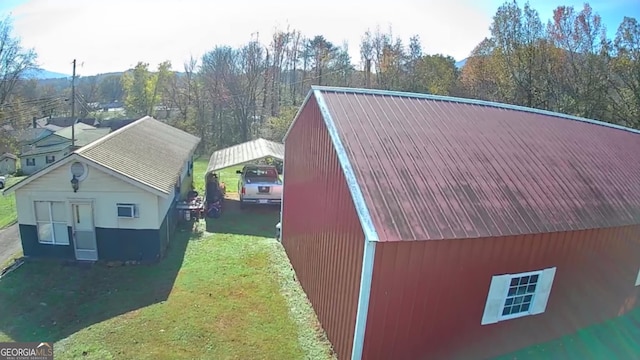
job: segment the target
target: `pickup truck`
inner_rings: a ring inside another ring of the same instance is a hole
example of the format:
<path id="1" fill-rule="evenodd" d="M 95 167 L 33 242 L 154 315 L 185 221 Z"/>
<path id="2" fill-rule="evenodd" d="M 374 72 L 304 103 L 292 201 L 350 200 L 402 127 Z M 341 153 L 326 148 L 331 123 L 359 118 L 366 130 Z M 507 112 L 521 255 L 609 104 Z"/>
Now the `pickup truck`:
<path id="1" fill-rule="evenodd" d="M 241 209 L 247 204 L 280 204 L 282 200 L 282 191 L 283 183 L 278 173 L 276 166 L 272 165 L 245 165 L 242 170 L 236 172 L 241 175 L 238 184 L 238 189 Z"/>
<path id="2" fill-rule="evenodd" d="M 0 189 L 3 189 L 5 187 L 6 179 L 4 176 L 0 176 Z"/>

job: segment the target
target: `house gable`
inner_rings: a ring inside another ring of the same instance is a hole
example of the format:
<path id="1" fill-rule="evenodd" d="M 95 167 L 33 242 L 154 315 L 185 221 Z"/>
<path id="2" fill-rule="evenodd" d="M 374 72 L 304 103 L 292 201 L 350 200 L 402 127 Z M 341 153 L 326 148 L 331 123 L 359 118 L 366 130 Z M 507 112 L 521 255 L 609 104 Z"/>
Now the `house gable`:
<path id="1" fill-rule="evenodd" d="M 156 189 L 117 172 L 107 168 L 90 160 L 86 159 L 75 153 L 53 164 L 34 173 L 30 176 L 22 181 L 17 183 L 10 187 L 4 190 L 3 194 L 6 195 L 24 187 L 39 179 L 44 177 L 47 182 L 48 174 L 61 168 L 65 169 L 67 176 L 67 185 L 70 188 L 71 173 L 69 168 L 72 161 L 78 161 L 86 165 L 89 169 L 89 174 L 93 168 L 94 168 L 136 188 L 146 191 L 163 198 L 166 198 L 170 195 Z M 82 182 L 79 186 L 83 186 Z"/>
<path id="2" fill-rule="evenodd" d="M 80 181 L 78 194 L 85 191 L 89 192 L 110 192 L 114 191 L 123 192 L 139 192 L 141 189 L 112 175 L 105 172 L 88 161 L 77 160 L 85 164 L 88 171 L 86 178 Z M 38 177 L 22 187 L 19 191 L 24 191 L 35 192 L 39 191 L 56 192 L 68 192 L 72 189 L 70 181 L 72 177 L 70 169 L 71 165 L 75 161 L 65 161 L 63 165 L 56 168 Z"/>
<path id="3" fill-rule="evenodd" d="M 113 229 L 157 229 L 159 225 L 157 214 L 158 203 L 157 196 L 101 169 L 88 161 L 77 159 L 73 161 L 61 161 L 64 166 L 57 166 L 34 179 L 15 190 L 18 221 L 21 225 L 35 225 L 33 206 L 34 201 L 60 201 L 67 202 L 76 199 L 86 201 L 92 201 L 94 205 L 95 223 L 96 228 Z M 80 162 L 85 165 L 86 177 L 79 182 L 79 191 L 74 192 L 71 185 L 71 165 L 76 161 Z M 118 219 L 116 203 L 130 203 L 135 205 L 139 216 L 134 219 Z M 73 217 L 69 214 L 68 221 Z"/>

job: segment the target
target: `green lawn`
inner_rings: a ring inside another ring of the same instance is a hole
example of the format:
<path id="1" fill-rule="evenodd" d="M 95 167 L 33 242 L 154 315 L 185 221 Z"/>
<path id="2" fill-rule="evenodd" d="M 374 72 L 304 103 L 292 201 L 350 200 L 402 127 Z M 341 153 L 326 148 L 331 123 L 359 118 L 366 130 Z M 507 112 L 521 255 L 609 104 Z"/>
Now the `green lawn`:
<path id="1" fill-rule="evenodd" d="M 15 200 L 14 194 L 6 196 L 0 196 L 0 229 L 4 228 L 15 223 L 17 219 Z M 10 186 L 23 179 L 25 177 L 12 177 L 7 179 L 6 187 Z"/>
<path id="2" fill-rule="evenodd" d="M 236 172 L 236 170 L 241 170 L 243 165 L 223 169 L 217 172 L 220 178 L 220 181 L 225 183 L 226 187 L 227 194 L 237 194 L 237 187 L 239 176 Z M 199 159 L 194 162 L 194 186 L 200 194 L 204 194 L 204 175 L 199 174 L 205 174 L 208 163 L 208 159 Z"/>
<path id="3" fill-rule="evenodd" d="M 278 215 L 278 209 L 257 208 L 240 211 L 236 201 L 226 201 L 222 217 L 197 226 L 196 231 L 181 229 L 172 241 L 166 258 L 157 264 L 108 268 L 104 264 L 86 265 L 71 265 L 50 261 L 29 261 L 0 281 L 0 302 L 2 309 L 0 320 L 0 341 L 55 341 L 56 359 L 118 359 L 122 358 L 151 359 L 333 359 L 330 347 L 305 296 L 295 278 L 282 247 L 273 237 Z M 194 163 L 197 182 L 206 166 L 204 160 Z M 222 176 L 231 179 L 234 171 L 226 171 Z"/>

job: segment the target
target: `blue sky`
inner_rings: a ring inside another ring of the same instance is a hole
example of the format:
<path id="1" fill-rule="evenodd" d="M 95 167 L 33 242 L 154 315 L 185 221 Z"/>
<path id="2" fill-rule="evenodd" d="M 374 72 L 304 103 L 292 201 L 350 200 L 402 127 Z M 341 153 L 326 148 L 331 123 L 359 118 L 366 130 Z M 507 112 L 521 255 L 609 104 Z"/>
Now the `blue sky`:
<path id="1" fill-rule="evenodd" d="M 359 44 L 362 34 L 369 28 L 393 26 L 393 33 L 407 41 L 412 34 L 420 34 L 425 53 L 444 53 L 460 60 L 466 57 L 476 44 L 489 34 L 491 19 L 502 0 L 369 0 L 365 1 L 327 0 L 320 2 L 306 2 L 298 0 L 280 0 L 276 1 L 252 0 L 215 1 L 195 0 L 0 0 L 0 14 L 12 14 L 15 34 L 21 37 L 24 46 L 35 48 L 39 56 L 39 64 L 47 70 L 66 73 L 70 72 L 72 59 L 76 58 L 80 66 L 78 72 L 83 75 L 125 70 L 140 61 L 148 62 L 154 67 L 163 60 L 171 60 L 175 69 L 182 70 L 182 64 L 192 56 L 198 57 L 218 44 L 237 46 L 249 40 L 252 33 L 259 32 L 261 42 L 268 42 L 275 28 L 296 28 L 309 37 L 320 33 L 337 45 L 347 41 L 354 63 L 359 63 Z M 594 10 L 599 13 L 612 37 L 624 15 L 640 18 L 640 0 L 599 0 L 589 2 Z M 552 10 L 559 5 L 571 5 L 581 9 L 583 1 L 572 1 L 531 0 L 545 22 L 552 16 Z"/>

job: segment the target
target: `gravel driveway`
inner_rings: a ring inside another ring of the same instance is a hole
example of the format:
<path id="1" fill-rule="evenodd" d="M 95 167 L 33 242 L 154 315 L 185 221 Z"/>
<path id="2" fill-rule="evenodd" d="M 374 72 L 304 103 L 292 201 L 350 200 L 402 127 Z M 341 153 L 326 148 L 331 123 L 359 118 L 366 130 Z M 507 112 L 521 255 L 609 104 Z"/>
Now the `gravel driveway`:
<path id="1" fill-rule="evenodd" d="M 0 264 L 2 264 L 9 259 L 21 249 L 21 244 L 19 236 L 18 224 L 14 224 L 0 231 Z"/>

